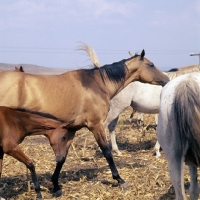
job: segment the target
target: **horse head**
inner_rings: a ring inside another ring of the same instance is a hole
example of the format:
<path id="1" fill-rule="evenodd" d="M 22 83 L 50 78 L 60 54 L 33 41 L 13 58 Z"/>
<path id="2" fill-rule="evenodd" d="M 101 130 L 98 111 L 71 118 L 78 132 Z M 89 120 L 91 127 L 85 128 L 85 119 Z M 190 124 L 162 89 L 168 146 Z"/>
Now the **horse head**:
<path id="1" fill-rule="evenodd" d="M 145 52 L 143 49 L 140 55 L 134 55 L 129 52 L 129 55 L 130 53 L 132 59 L 126 62 L 127 66 L 128 66 L 129 70 L 136 70 L 136 79 L 141 82 L 146 83 L 148 83 L 156 85 L 160 85 L 164 86 L 165 84 L 169 82 L 169 78 L 152 63 L 152 62 L 143 56 L 145 56 Z M 134 66 L 139 66 L 135 68 Z M 135 77 L 135 74 L 134 75 Z"/>
<path id="2" fill-rule="evenodd" d="M 15 66 L 15 70 L 13 71 L 20 72 L 24 72 L 24 70 L 22 66 L 19 67 L 21 68 L 19 68 Z"/>
<path id="3" fill-rule="evenodd" d="M 68 150 L 72 141 L 74 137 L 75 136 L 68 131 L 68 129 L 70 124 L 74 123 L 74 121 L 73 121 L 66 123 L 62 123 L 55 129 L 54 129 L 48 137 L 49 140 L 56 157 L 56 162 L 64 162 L 67 155 Z"/>

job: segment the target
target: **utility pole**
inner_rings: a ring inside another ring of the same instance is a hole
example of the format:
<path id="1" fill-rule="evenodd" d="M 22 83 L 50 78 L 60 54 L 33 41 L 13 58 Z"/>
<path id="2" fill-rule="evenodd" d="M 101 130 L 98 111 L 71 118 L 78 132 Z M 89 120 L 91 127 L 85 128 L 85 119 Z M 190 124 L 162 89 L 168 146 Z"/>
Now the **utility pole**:
<path id="1" fill-rule="evenodd" d="M 200 53 L 194 54 L 196 53 L 190 53 L 190 56 L 199 56 L 199 66 L 200 64 Z"/>

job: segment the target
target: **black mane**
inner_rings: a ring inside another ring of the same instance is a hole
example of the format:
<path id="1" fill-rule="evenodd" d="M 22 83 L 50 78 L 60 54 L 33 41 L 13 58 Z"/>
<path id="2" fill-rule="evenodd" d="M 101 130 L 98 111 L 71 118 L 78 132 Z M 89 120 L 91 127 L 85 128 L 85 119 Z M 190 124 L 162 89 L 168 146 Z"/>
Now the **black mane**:
<path id="1" fill-rule="evenodd" d="M 99 68 L 88 69 L 84 69 L 84 72 L 88 74 L 89 76 L 93 76 L 95 71 L 99 71 L 101 77 L 104 83 L 105 83 L 106 78 L 107 78 L 112 82 L 115 84 L 118 84 L 120 82 L 124 82 L 126 77 L 127 71 L 128 70 L 126 64 L 125 66 L 125 62 L 132 59 L 133 58 L 137 57 L 139 55 L 136 55 L 132 57 L 127 59 L 122 60 L 118 62 L 116 62 L 112 64 L 108 64 L 103 66 Z"/>

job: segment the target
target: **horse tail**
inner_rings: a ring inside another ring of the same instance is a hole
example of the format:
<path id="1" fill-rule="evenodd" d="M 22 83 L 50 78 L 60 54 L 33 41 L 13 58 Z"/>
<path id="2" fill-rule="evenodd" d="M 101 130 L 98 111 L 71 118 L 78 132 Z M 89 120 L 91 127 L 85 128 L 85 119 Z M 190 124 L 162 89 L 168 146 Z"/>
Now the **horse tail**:
<path id="1" fill-rule="evenodd" d="M 100 62 L 97 55 L 96 54 L 95 50 L 93 48 L 86 44 L 82 42 L 81 41 L 82 45 L 78 46 L 80 47 L 76 49 L 79 50 L 86 51 L 86 52 L 88 55 L 91 61 L 95 68 L 100 68 L 101 66 Z"/>
<path id="2" fill-rule="evenodd" d="M 177 86 L 175 93 L 174 106 L 175 121 L 176 121 L 178 131 L 180 135 L 181 142 L 182 146 L 184 144 L 183 140 L 187 140 L 188 144 L 188 148 L 191 150 L 195 160 L 195 162 L 199 167 L 200 163 L 200 131 L 200 90 L 198 84 L 192 79 L 188 79 L 183 81 Z"/>

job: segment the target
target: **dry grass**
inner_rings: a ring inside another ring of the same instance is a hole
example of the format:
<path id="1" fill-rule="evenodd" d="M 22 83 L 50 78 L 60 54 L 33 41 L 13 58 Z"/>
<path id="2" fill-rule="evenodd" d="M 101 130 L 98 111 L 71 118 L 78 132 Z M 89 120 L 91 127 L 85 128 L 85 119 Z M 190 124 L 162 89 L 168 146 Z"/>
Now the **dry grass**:
<path id="1" fill-rule="evenodd" d="M 61 186 L 64 193 L 62 197 L 54 198 L 50 192 L 52 185 L 50 179 L 55 167 L 54 155 L 45 137 L 38 136 L 29 137 L 20 145 L 26 154 L 32 158 L 35 162 L 36 169 L 41 186 L 44 199 L 73 200 L 85 199 L 92 200 L 105 200 L 109 199 L 118 200 L 146 200 L 158 199 L 163 200 L 174 199 L 174 191 L 170 181 L 165 157 L 163 153 L 161 159 L 156 159 L 153 155 L 153 148 L 156 141 L 156 134 L 154 129 L 145 130 L 144 132 L 139 132 L 138 127 L 126 122 L 130 115 L 131 110 L 127 109 L 120 117 L 117 128 L 117 139 L 120 149 L 123 154 L 123 157 L 114 157 L 119 173 L 128 185 L 128 188 L 125 190 L 117 186 L 117 182 L 112 179 L 108 165 L 98 147 L 91 132 L 85 129 L 78 131 L 74 140 L 73 145 L 69 152 L 67 160 L 64 165 L 59 180 Z M 22 200 L 35 198 L 35 194 L 34 189 L 28 192 L 27 179 L 26 175 L 27 171 L 25 166 L 11 157 L 5 156 L 3 167 L 3 173 L 0 182 L 0 196 L 7 199 L 15 199 Z M 151 115 L 145 115 L 145 124 L 154 123 Z M 185 187 L 188 188 L 189 182 L 188 172 L 186 167 L 185 182 Z"/>

